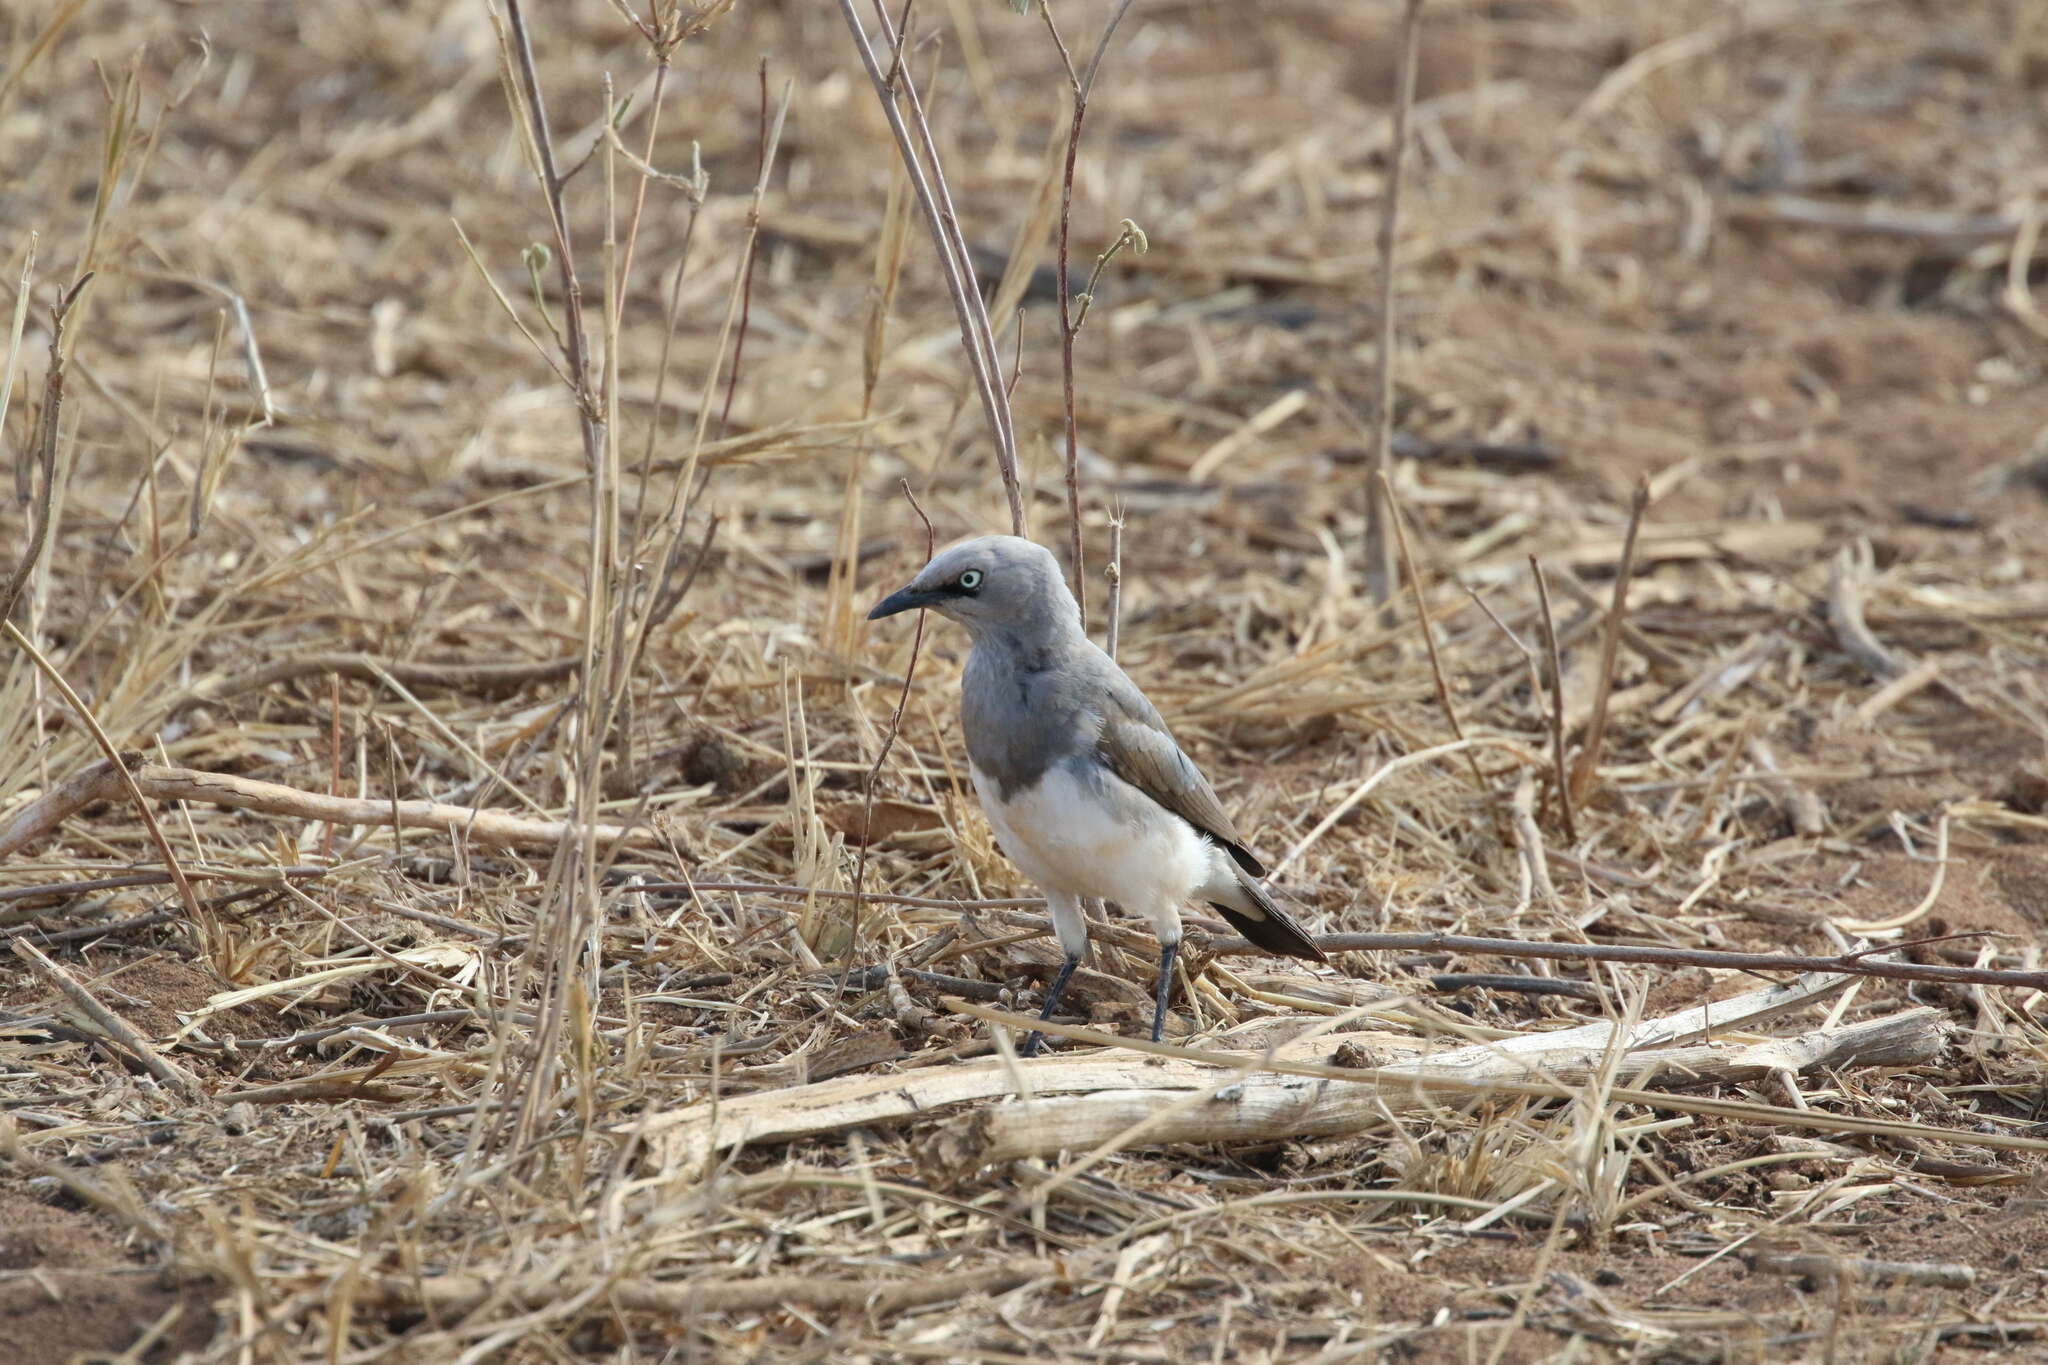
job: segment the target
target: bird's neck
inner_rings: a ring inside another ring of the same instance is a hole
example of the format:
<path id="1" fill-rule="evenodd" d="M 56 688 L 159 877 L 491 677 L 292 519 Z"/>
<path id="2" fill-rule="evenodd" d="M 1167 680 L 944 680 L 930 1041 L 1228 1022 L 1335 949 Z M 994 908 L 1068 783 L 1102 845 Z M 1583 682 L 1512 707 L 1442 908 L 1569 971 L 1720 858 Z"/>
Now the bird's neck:
<path id="1" fill-rule="evenodd" d="M 1043 671 L 1087 642 L 1076 621 L 1059 620 L 1022 628 L 1011 625 L 991 626 L 975 634 L 975 653 L 984 655 L 989 662 L 1010 670 L 1028 673 Z"/>

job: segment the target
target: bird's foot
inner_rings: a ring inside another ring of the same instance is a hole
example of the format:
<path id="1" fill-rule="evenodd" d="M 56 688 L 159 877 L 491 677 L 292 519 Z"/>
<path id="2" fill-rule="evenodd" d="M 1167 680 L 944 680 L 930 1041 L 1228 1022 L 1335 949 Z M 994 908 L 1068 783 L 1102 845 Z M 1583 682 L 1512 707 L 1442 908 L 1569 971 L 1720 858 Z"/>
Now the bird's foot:
<path id="1" fill-rule="evenodd" d="M 1049 1020 L 1053 1015 L 1080 960 L 1078 954 L 1070 954 L 1065 958 L 1050 987 L 1040 1017 L 1041 1021 Z M 1035 1029 L 1027 1037 L 1019 1051 L 1020 1056 L 1027 1058 L 1036 1056 L 1043 1046 L 1043 1036 Z"/>
<path id="2" fill-rule="evenodd" d="M 1156 987 L 1155 1011 L 1151 1034 L 1151 1042 L 1157 1043 L 1162 1041 L 1164 1027 L 1173 978 L 1174 967 L 1181 944 L 1177 941 L 1163 945 L 1159 974 Z"/>

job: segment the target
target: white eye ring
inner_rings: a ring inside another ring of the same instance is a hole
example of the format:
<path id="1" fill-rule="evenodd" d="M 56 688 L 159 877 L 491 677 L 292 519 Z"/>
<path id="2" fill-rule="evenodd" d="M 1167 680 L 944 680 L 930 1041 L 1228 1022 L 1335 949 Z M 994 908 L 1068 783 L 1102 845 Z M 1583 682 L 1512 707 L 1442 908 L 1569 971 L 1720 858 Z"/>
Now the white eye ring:
<path id="1" fill-rule="evenodd" d="M 983 581 L 983 573 L 979 570 L 970 568 L 961 573 L 958 580 L 959 587 L 967 591 L 973 591 L 979 588 Z"/>

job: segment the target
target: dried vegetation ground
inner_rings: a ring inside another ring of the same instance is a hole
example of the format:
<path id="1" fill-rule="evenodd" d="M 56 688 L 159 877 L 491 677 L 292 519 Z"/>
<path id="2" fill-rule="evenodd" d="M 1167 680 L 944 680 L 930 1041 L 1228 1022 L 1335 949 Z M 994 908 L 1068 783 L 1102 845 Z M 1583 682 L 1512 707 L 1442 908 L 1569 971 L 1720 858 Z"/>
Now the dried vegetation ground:
<path id="1" fill-rule="evenodd" d="M 741 1 L 652 81 L 648 45 L 604 3 L 534 6 L 536 68 L 564 166 L 596 377 L 614 374 L 594 477 L 551 330 L 570 326 L 548 227 L 482 4 L 31 3 L 0 13 L 0 293 L 19 339 L 1 435 L 25 496 L 0 508 L 0 574 L 35 540 L 49 306 L 79 275 L 46 544 L 0 659 L 0 1358 L 232 1361 L 1896 1359 L 2044 1349 L 2048 1222 L 2040 1169 L 2048 1004 L 2037 990 L 1875 980 L 1818 988 L 1730 1033 L 1669 1025 L 1687 1061 L 1641 1057 L 1647 1022 L 1768 987 L 1746 972 L 1356 951 L 1315 972 L 1199 942 L 1170 1043 L 1384 1072 L 1376 1087 L 1071 1043 L 1019 1074 L 978 1010 L 1032 1010 L 1056 952 L 967 793 L 951 702 L 963 641 L 931 629 L 869 817 L 862 791 L 912 655 L 909 623 L 858 620 L 922 555 L 906 478 L 946 539 L 1007 522 L 924 229 L 887 210 L 896 155 L 834 5 Z M 1275 884 L 1318 934 L 1408 930 L 1829 954 L 1862 935 L 1925 963 L 2035 967 L 2048 917 L 2048 407 L 2037 252 L 2048 148 L 2048 14 L 2026 0 L 1952 4 L 1429 0 L 1398 246 L 1397 489 L 1458 722 L 1475 744 L 1376 774 L 1452 737 L 1410 595 L 1382 618 L 1364 588 L 1379 228 L 1398 47 L 1392 3 L 1139 1 L 1109 54 L 1077 164 L 1073 235 L 1082 266 L 1132 217 L 1153 247 L 1109 266 L 1078 348 L 1081 485 L 1097 624 L 1110 508 L 1125 508 L 1122 654 L 1279 871 Z M 986 0 L 924 0 L 913 60 L 969 238 L 1041 268 L 1066 77 L 1042 24 Z M 1066 544 L 1055 295 L 1042 270 L 1011 277 L 1025 308 L 1016 417 L 1035 534 Z M 1144 936 L 1104 931 L 1076 1022 L 1137 1035 L 1153 956 Z M 1518 1085 L 1403 1087 L 1398 1067 L 1490 1039 L 1540 1056 Z M 1569 811 L 1559 797 L 1535 557 L 1552 599 L 1566 747 L 1592 764 Z M 23 832 L 103 756 L 88 711 L 151 800 L 104 778 L 93 803 Z M 790 89 L 751 274 L 743 270 L 763 113 Z M 1618 653 L 1603 650 L 1634 489 L 1649 484 Z M 1068 42 L 1090 47 L 1108 6 L 1064 0 Z M 1591 1025 L 1566 1058 L 1536 1036 Z"/>

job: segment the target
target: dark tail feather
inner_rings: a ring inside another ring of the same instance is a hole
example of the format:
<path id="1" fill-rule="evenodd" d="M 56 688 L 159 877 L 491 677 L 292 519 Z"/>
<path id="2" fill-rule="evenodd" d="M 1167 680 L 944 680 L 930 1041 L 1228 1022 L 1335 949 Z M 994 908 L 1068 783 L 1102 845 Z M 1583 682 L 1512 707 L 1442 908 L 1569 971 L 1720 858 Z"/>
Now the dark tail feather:
<path id="1" fill-rule="evenodd" d="M 1249 942 L 1271 954 L 1322 962 L 1328 962 L 1327 956 L 1299 924 L 1276 905 L 1264 887 L 1247 875 L 1239 878 L 1240 887 L 1264 914 L 1260 919 L 1213 900 L 1209 903 Z"/>

